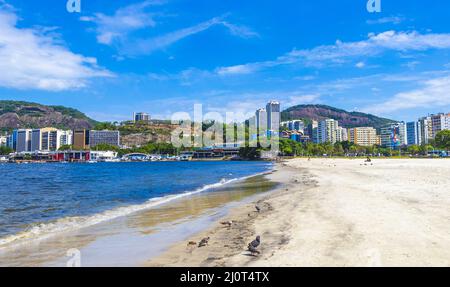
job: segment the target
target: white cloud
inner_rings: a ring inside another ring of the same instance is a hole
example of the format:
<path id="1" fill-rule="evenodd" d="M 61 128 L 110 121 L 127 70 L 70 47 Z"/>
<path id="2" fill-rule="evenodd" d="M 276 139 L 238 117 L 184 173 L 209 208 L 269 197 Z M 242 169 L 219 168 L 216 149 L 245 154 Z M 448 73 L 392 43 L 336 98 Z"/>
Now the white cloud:
<path id="1" fill-rule="evenodd" d="M 364 108 L 364 111 L 374 113 L 384 114 L 407 109 L 431 107 L 441 107 L 450 105 L 450 76 L 444 76 L 446 77 L 441 77 L 424 81 L 420 88 L 413 90 L 396 94 L 390 99 L 380 104 L 368 106 Z"/>
<path id="2" fill-rule="evenodd" d="M 355 67 L 360 68 L 364 68 L 365 67 L 365 63 L 363 62 L 357 62 L 359 63 L 355 64 Z"/>
<path id="3" fill-rule="evenodd" d="M 156 26 L 155 16 L 161 14 L 146 11 L 151 6 L 166 4 L 166 0 L 147 0 L 142 2 L 124 7 L 119 9 L 111 16 L 101 13 L 97 13 L 92 16 L 84 16 L 79 19 L 82 21 L 91 22 L 96 25 L 95 31 L 97 34 L 97 41 L 102 44 L 109 45 L 116 44 L 120 47 L 121 53 L 133 55 L 146 54 L 169 46 L 189 36 L 199 33 L 217 25 L 221 25 L 227 29 L 232 35 L 244 38 L 258 37 L 259 35 L 248 27 L 231 23 L 222 19 L 224 17 L 217 17 L 190 27 L 184 28 L 151 38 L 145 38 L 133 39 L 129 37 L 132 32 L 147 28 L 152 28 Z"/>
<path id="4" fill-rule="evenodd" d="M 154 14 L 145 11 L 150 6 L 163 4 L 165 1 L 152 0 L 148 0 L 139 3 L 130 5 L 119 9 L 111 16 L 106 15 L 101 13 L 97 13 L 93 16 L 87 16 L 79 17 L 81 21 L 96 23 L 97 42 L 104 44 L 111 44 L 116 40 L 122 39 L 132 32 L 141 29 L 155 26 Z"/>
<path id="5" fill-rule="evenodd" d="M 367 20 L 366 23 L 370 25 L 379 24 L 394 24 L 396 25 L 401 23 L 406 20 L 405 19 L 405 18 L 398 16 L 392 16 L 388 17 L 385 17 L 374 20 Z"/>
<path id="6" fill-rule="evenodd" d="M 140 39 L 134 42 L 128 44 L 124 51 L 127 54 L 136 55 L 152 53 L 157 50 L 163 49 L 183 39 L 209 29 L 214 26 L 222 26 L 228 29 L 233 35 L 245 38 L 251 37 L 255 37 L 257 34 L 253 32 L 247 27 L 235 25 L 228 22 L 224 21 L 219 17 L 216 17 L 209 20 L 190 27 L 180 29 L 163 35 L 148 39 Z"/>
<path id="7" fill-rule="evenodd" d="M 411 32 L 405 32 L 387 31 L 382 33 L 376 34 L 371 33 L 366 40 L 355 42 L 343 42 L 338 40 L 334 45 L 326 45 L 320 46 L 307 50 L 299 50 L 295 49 L 288 53 L 279 57 L 274 60 L 242 64 L 234 66 L 217 68 L 216 72 L 221 75 L 228 75 L 248 73 L 252 73 L 267 68 L 283 65 L 301 64 L 308 66 L 321 67 L 325 65 L 340 65 L 351 59 L 365 58 L 376 56 L 388 51 L 409 52 L 425 51 L 432 49 L 450 49 L 450 34 L 421 34 L 415 31 Z"/>
<path id="8" fill-rule="evenodd" d="M 99 67 L 95 58 L 87 57 L 72 52 L 62 45 L 62 41 L 54 35 L 47 33 L 53 29 L 26 29 L 17 27 L 18 17 L 10 6 L 0 4 L 0 86 L 9 88 L 24 89 L 34 89 L 54 91 L 58 91 L 85 87 L 89 79 L 96 77 L 108 77 L 113 75 L 110 72 Z"/>

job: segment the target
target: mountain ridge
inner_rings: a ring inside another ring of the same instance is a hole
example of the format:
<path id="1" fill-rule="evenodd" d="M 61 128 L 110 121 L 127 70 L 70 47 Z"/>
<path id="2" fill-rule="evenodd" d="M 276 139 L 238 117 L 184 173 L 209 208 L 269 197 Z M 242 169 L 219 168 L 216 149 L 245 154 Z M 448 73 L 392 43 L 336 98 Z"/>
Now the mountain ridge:
<path id="1" fill-rule="evenodd" d="M 361 127 L 370 126 L 378 129 L 387 124 L 396 122 L 395 120 L 379 117 L 372 114 L 357 112 L 349 112 L 343 109 L 321 104 L 309 104 L 307 105 L 298 105 L 285 109 L 281 114 L 282 121 L 293 120 L 297 120 L 301 119 L 309 122 L 312 120 L 320 121 L 329 118 L 339 121 L 340 126 L 347 128 Z"/>
<path id="2" fill-rule="evenodd" d="M 97 124 L 98 122 L 90 118 L 83 113 L 76 109 L 58 105 L 45 105 L 32 102 L 8 100 L 0 100 L 0 129 L 4 130 L 8 130 L 20 128 L 35 128 L 52 127 L 66 129 L 91 128 Z"/>

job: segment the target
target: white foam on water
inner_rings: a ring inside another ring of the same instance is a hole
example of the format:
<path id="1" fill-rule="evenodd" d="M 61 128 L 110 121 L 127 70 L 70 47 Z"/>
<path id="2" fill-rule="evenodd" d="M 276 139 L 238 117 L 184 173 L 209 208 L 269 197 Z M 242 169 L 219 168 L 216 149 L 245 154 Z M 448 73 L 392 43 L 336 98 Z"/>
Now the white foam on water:
<path id="1" fill-rule="evenodd" d="M 40 240 L 65 232 L 73 231 L 82 228 L 88 227 L 123 216 L 129 215 L 136 212 L 146 210 L 168 202 L 188 196 L 196 194 L 212 189 L 217 188 L 230 183 L 247 179 L 255 176 L 267 174 L 268 171 L 248 176 L 226 180 L 222 179 L 220 182 L 203 186 L 203 187 L 196 190 L 167 196 L 152 198 L 141 204 L 120 207 L 89 216 L 74 216 L 61 218 L 52 222 L 41 223 L 35 224 L 29 228 L 16 234 L 0 238 L 0 250 L 10 247 L 13 245 L 24 243 L 30 240 Z"/>

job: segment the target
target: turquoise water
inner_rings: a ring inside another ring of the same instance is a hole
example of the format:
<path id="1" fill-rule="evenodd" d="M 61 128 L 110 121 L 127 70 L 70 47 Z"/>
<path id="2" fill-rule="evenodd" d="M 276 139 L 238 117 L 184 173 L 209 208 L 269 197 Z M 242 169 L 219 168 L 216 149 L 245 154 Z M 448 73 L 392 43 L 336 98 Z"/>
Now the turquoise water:
<path id="1" fill-rule="evenodd" d="M 261 162 L 153 162 L 145 163 L 50 164 L 0 164 L 0 243 L 8 243 L 8 239 L 16 234 L 30 232 L 34 234 L 44 231 L 63 229 L 77 225 L 83 226 L 100 222 L 135 211 L 140 210 L 189 194 L 200 192 L 213 192 L 215 187 L 237 179 L 268 171 L 271 167 L 271 163 Z"/>

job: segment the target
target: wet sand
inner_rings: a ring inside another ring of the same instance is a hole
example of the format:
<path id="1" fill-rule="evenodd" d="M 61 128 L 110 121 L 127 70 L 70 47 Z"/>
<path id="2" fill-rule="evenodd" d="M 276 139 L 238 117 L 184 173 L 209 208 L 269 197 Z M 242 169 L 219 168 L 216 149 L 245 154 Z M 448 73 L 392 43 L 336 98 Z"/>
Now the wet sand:
<path id="1" fill-rule="evenodd" d="M 150 257 L 157 256 L 173 244 L 207 228 L 217 220 L 226 215 L 229 209 L 254 198 L 274 188 L 275 184 L 262 175 L 258 175 L 231 183 L 200 193 L 188 196 L 145 210 L 117 218 L 92 226 L 39 239 L 28 240 L 5 248 L 0 249 L 0 266 L 65 266 L 68 260 L 67 251 L 71 249 L 78 249 L 81 254 L 81 266 L 140 266 Z"/>
<path id="2" fill-rule="evenodd" d="M 450 176 L 450 160 L 408 159 L 376 159 L 370 164 L 361 159 L 294 159 L 278 165 L 275 172 L 268 177 L 284 186 L 252 203 L 241 205 L 231 210 L 228 215 L 217 220 L 213 227 L 175 244 L 163 254 L 147 261 L 144 266 L 450 266 Z M 253 256 L 246 250 L 248 245 L 257 235 L 261 236 L 260 255 Z M 189 240 L 198 243 L 204 237 L 210 237 L 209 244 L 204 247 L 189 245 Z M 225 227 L 220 222 L 233 220 L 231 227 Z M 261 207 L 261 212 L 256 212 L 255 205 Z"/>

